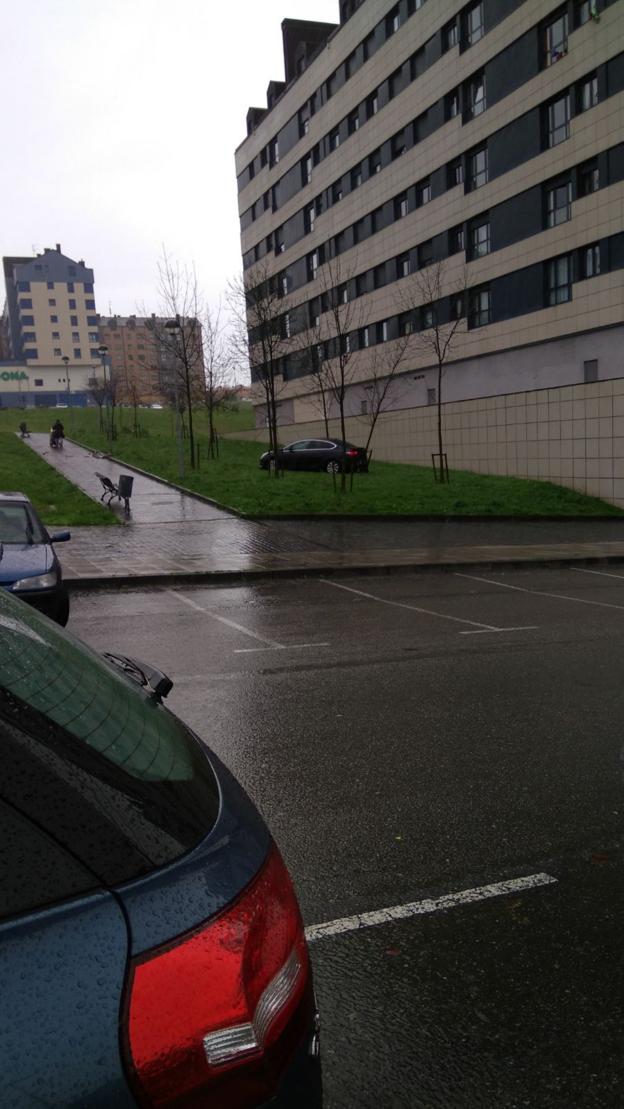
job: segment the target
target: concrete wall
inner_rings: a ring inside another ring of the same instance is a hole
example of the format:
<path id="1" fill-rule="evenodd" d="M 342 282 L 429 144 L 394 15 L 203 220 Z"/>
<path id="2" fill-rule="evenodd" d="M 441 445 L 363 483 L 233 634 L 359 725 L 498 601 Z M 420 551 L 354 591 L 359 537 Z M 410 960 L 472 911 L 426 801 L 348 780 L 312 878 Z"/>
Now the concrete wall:
<path id="1" fill-rule="evenodd" d="M 624 508 L 624 377 L 609 380 L 444 403 L 443 424 L 449 467 L 485 473 L 546 479 L 610 501 Z M 431 453 L 436 451 L 436 406 L 422 406 L 381 414 L 372 441 L 374 459 L 431 465 Z M 321 420 L 280 427 L 280 438 L 283 443 L 325 433 Z M 347 436 L 358 445 L 365 443 L 369 428 L 365 417 L 348 419 Z M 257 429 L 230 437 L 267 441 L 266 429 Z M 338 434 L 337 421 L 331 421 L 330 434 Z"/>

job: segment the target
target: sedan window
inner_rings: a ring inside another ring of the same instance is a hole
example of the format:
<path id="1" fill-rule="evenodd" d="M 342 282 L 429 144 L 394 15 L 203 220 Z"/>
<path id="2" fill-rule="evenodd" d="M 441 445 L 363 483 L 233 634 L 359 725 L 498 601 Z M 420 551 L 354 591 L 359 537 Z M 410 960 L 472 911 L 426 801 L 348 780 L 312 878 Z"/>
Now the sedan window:
<path id="1" fill-rule="evenodd" d="M 289 445 L 288 450 L 293 451 L 300 451 L 308 449 L 310 445 L 309 441 L 300 441 Z"/>
<path id="2" fill-rule="evenodd" d="M 47 541 L 45 533 L 35 516 L 30 512 L 25 504 L 9 504 L 5 503 L 0 506 L 0 542 L 10 544 L 43 543 Z"/>

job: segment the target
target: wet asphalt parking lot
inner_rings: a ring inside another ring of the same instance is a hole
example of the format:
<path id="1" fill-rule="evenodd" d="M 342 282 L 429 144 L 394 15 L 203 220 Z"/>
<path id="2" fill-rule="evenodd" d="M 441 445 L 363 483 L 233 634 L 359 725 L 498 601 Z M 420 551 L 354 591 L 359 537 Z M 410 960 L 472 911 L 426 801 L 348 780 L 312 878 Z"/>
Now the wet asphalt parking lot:
<path id="1" fill-rule="evenodd" d="M 181 587 L 74 594 L 69 629 L 99 650 L 116 650 L 155 663 L 175 680 L 168 704 L 205 738 L 241 780 L 266 816 L 294 877 L 309 933 L 322 1018 L 326 1105 L 335 1109 L 352 1107 L 598 1109 L 624 1105 L 624 868 L 622 856 L 624 675 L 624 564 L 591 567 L 384 575 L 221 588 Z"/>

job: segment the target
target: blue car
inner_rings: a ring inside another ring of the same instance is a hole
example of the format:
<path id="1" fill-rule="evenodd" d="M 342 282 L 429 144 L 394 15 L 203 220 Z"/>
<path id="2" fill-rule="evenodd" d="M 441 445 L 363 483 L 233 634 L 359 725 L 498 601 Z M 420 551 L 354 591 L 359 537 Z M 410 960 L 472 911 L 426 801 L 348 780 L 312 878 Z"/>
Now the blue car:
<path id="1" fill-rule="evenodd" d="M 162 702 L 172 684 L 162 673 L 132 658 L 99 656 L 36 611 L 0 589 L 0 1066 L 3 1109 L 160 1107 L 164 1109 L 250 1109 L 254 1107 L 317 1109 L 322 1104 L 318 1025 L 310 965 L 300 911 L 289 875 L 269 832 L 247 795 L 215 755 Z"/>
<path id="2" fill-rule="evenodd" d="M 69 616 L 69 596 L 62 580 L 62 570 L 53 545 L 70 539 L 70 531 L 61 531 L 50 536 L 27 496 L 19 492 L 0 492 L 0 588 L 11 591 L 62 625 L 66 626 Z"/>

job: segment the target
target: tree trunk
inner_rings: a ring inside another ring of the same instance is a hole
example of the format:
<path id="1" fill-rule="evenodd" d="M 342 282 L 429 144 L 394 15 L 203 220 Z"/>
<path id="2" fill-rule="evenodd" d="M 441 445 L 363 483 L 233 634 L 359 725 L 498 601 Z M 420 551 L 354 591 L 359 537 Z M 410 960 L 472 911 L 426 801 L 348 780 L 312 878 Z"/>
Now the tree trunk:
<path id="1" fill-rule="evenodd" d="M 445 483 L 446 479 L 446 472 L 443 463 L 443 446 L 442 423 L 442 400 L 441 395 L 442 373 L 442 362 L 439 362 L 438 371 L 438 394 L 437 401 L 438 413 L 437 411 L 439 460 L 439 467 L 440 483 Z"/>

